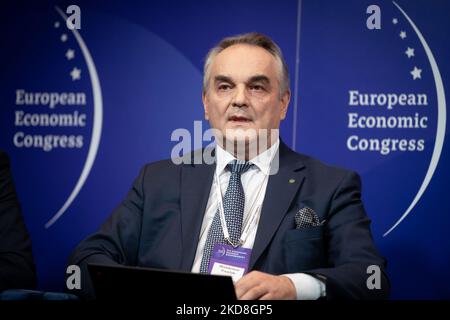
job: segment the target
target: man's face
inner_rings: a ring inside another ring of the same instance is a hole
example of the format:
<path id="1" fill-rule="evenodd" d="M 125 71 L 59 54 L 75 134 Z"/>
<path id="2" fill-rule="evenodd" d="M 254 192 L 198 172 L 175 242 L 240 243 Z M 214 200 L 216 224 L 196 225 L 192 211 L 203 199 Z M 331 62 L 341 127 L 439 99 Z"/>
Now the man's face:
<path id="1" fill-rule="evenodd" d="M 236 140 L 235 135 L 232 139 L 229 133 L 235 131 L 229 129 L 252 129 L 256 130 L 263 129 L 279 129 L 280 121 L 285 118 L 290 97 L 289 90 L 280 97 L 280 65 L 276 58 L 263 48 L 244 44 L 239 44 L 226 48 L 215 57 L 210 68 L 209 84 L 207 90 L 203 95 L 203 102 L 206 116 L 212 127 L 219 130 L 229 140 Z"/>

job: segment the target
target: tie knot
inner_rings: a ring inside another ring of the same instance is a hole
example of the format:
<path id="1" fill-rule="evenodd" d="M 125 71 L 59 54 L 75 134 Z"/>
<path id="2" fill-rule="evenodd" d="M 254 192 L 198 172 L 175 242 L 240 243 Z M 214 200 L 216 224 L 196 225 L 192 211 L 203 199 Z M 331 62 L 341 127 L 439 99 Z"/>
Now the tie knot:
<path id="1" fill-rule="evenodd" d="M 253 166 L 254 165 L 250 162 L 246 162 L 239 160 L 232 160 L 227 166 L 227 167 L 231 172 L 232 173 L 236 173 L 240 174 L 246 172 L 249 168 Z"/>

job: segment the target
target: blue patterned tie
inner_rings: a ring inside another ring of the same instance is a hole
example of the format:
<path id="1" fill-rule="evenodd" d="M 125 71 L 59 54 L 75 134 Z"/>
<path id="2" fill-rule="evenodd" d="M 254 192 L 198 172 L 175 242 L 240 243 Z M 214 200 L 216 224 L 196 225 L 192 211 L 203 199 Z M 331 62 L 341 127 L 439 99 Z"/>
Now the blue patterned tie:
<path id="1" fill-rule="evenodd" d="M 253 164 L 237 160 L 234 160 L 227 165 L 227 167 L 231 172 L 229 183 L 223 200 L 224 214 L 231 242 L 235 244 L 239 243 L 240 238 L 244 212 L 245 196 L 241 181 L 241 174 L 248 170 Z M 213 248 L 216 243 L 226 243 L 220 221 L 220 217 L 219 210 L 217 210 L 207 236 L 202 258 L 200 269 L 200 273 L 208 273 L 209 262 Z"/>

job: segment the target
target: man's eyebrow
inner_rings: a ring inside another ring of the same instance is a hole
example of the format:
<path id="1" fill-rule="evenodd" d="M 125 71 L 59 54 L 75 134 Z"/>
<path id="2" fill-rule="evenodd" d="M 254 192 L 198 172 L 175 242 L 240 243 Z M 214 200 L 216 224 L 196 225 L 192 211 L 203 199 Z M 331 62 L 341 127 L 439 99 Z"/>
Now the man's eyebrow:
<path id="1" fill-rule="evenodd" d="M 270 84 L 270 80 L 267 76 L 263 75 L 257 75 L 250 77 L 246 82 L 246 83 L 263 82 Z M 218 75 L 214 77 L 214 81 L 217 82 L 224 82 L 233 83 L 233 81 L 231 77 L 223 75 Z"/>
<path id="2" fill-rule="evenodd" d="M 224 82 L 233 83 L 232 79 L 230 77 L 222 75 L 218 75 L 214 77 L 215 82 Z"/>
<path id="3" fill-rule="evenodd" d="M 256 75 L 251 77 L 250 77 L 247 82 L 247 83 L 262 82 L 270 83 L 270 80 L 267 76 L 263 75 Z"/>

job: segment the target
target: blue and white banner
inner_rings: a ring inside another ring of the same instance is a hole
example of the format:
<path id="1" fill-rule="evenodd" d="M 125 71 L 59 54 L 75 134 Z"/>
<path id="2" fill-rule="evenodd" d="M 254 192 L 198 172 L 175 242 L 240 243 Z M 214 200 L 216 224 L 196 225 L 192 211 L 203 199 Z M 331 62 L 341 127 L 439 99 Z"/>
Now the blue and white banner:
<path id="1" fill-rule="evenodd" d="M 0 36 L 2 40 L 0 82 L 0 146 L 11 158 L 14 179 L 28 229 L 32 239 L 40 290 L 63 290 L 66 259 L 77 243 L 96 229 L 125 196 L 140 168 L 146 163 L 170 157 L 175 144 L 172 133 L 182 127 L 192 135 L 191 149 L 206 143 L 201 134 L 210 127 L 204 119 L 201 99 L 203 62 L 207 51 L 223 37 L 253 31 L 267 34 L 279 44 L 289 66 L 292 96 L 287 117 L 280 130 L 283 141 L 297 151 L 316 157 L 328 163 L 357 171 L 362 176 L 364 204 L 372 222 L 373 236 L 383 256 L 387 258 L 393 299 L 449 299 L 450 294 L 448 269 L 450 265 L 450 205 L 447 201 L 450 173 L 447 112 L 450 69 L 448 38 L 450 3 L 444 0 L 378 1 L 284 0 L 208 1 L 165 1 L 100 1 L 7 3 L 0 13 Z M 75 9 L 71 5 L 79 9 L 80 24 L 74 28 L 67 23 Z"/>

